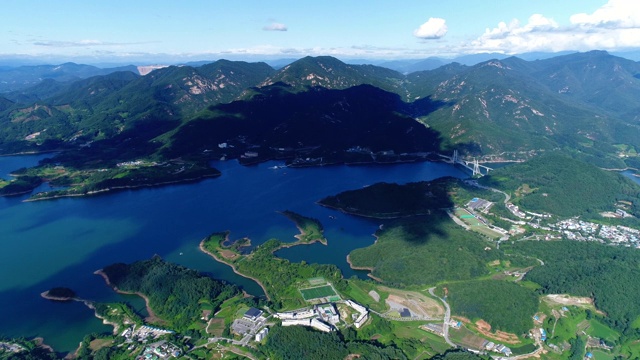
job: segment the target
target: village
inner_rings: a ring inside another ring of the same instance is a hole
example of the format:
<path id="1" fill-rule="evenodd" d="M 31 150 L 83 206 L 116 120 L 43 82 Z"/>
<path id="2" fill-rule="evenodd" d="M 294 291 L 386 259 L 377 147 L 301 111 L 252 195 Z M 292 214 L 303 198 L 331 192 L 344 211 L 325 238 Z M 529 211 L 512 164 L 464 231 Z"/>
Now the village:
<path id="1" fill-rule="evenodd" d="M 482 214 L 487 215 L 494 203 L 484 199 L 474 198 L 466 204 L 464 210 L 476 219 L 478 223 L 475 227 L 487 227 L 505 235 L 500 240 L 506 240 L 513 236 L 522 235 L 527 233 L 526 227 L 533 229 L 535 233 L 524 236 L 520 240 L 557 240 L 564 239 L 576 241 L 592 241 L 606 244 L 630 247 L 640 248 L 640 230 L 621 225 L 611 225 L 599 224 L 582 220 L 578 217 L 564 219 L 554 223 L 544 224 L 543 220 L 548 221 L 552 216 L 548 214 L 539 214 L 522 210 L 517 206 L 509 202 L 504 203 L 508 211 L 521 220 L 515 220 L 499 217 L 503 220 L 512 224 L 511 228 L 507 230 L 491 225 Z M 615 212 L 607 212 L 600 214 L 606 218 L 628 218 L 633 216 L 622 209 L 617 208 Z M 475 181 L 467 182 L 474 186 L 484 188 Z M 464 222 L 468 224 L 469 220 Z"/>

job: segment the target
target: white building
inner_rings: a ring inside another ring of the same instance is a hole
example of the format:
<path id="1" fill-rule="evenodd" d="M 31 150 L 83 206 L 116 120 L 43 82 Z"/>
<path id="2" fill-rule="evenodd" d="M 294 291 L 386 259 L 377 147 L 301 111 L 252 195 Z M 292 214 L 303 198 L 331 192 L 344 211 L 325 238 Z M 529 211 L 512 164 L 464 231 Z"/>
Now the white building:
<path id="1" fill-rule="evenodd" d="M 316 318 L 315 318 L 311 320 L 310 325 L 312 327 L 318 330 L 326 332 L 330 332 L 334 329 L 331 326 L 323 322 Z"/>
<path id="2" fill-rule="evenodd" d="M 359 315 L 356 319 L 354 323 L 357 329 L 358 328 L 359 328 L 364 325 L 364 324 L 368 319 L 368 310 L 363 306 L 351 300 L 346 300 L 345 303 L 359 313 Z"/>
<path id="3" fill-rule="evenodd" d="M 255 341 L 258 342 L 262 341 L 266 336 L 268 334 L 269 330 L 267 327 L 265 327 L 255 335 Z"/>

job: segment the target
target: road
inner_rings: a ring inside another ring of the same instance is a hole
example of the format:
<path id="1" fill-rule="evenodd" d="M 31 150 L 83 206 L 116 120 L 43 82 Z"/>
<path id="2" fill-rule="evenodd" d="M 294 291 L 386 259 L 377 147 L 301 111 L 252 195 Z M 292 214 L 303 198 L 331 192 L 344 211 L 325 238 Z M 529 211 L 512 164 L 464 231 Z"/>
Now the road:
<path id="1" fill-rule="evenodd" d="M 449 324 L 451 312 L 450 313 L 450 308 L 448 304 L 444 299 L 437 296 L 434 294 L 435 287 L 433 287 L 428 289 L 429 293 L 434 297 L 440 299 L 443 303 L 445 307 L 445 314 L 443 328 L 444 337 L 446 342 L 451 346 L 457 349 L 457 345 L 450 340 L 449 337 Z"/>

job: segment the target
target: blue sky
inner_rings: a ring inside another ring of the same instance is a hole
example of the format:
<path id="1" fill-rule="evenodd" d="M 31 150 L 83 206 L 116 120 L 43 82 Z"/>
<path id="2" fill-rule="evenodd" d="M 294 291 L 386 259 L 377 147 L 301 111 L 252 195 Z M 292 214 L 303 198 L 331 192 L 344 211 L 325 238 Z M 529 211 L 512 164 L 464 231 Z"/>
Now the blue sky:
<path id="1" fill-rule="evenodd" d="M 202 0 L 182 1 L 156 1 L 4 0 L 0 30 L 0 57 L 26 56 L 31 58 L 93 61 L 152 62 L 229 58 L 233 59 L 296 58 L 308 55 L 332 55 L 340 58 L 399 59 L 405 58 L 448 57 L 485 52 L 514 54 L 537 51 L 547 52 L 601 50 L 617 51 L 640 50 L 640 12 L 634 9 L 635 0 L 462 0 L 449 1 L 411 0 L 397 2 L 383 0 L 267 1 L 263 0 L 229 1 Z"/>

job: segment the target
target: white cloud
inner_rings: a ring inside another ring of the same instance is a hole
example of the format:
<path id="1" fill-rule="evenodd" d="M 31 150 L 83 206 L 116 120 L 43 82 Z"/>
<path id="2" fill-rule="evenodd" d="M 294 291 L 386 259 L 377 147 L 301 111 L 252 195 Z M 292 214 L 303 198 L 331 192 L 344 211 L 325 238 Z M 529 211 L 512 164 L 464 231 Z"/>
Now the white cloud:
<path id="1" fill-rule="evenodd" d="M 593 14 L 579 13 L 570 17 L 570 22 L 575 25 L 586 27 L 611 28 L 611 29 L 624 28 L 636 28 L 640 27 L 640 13 L 638 10 L 638 4 L 636 1 L 624 0 L 610 0 L 607 4 L 596 10 Z"/>
<path id="2" fill-rule="evenodd" d="M 445 19 L 439 18 L 429 18 L 429 20 L 423 24 L 417 29 L 413 31 L 414 36 L 424 39 L 439 39 L 446 35 L 448 30 Z"/>
<path id="3" fill-rule="evenodd" d="M 106 46 L 138 45 L 145 44 L 153 43 L 151 42 L 131 42 L 127 43 L 107 42 L 96 40 L 84 39 L 86 40 L 70 41 L 49 40 L 37 41 L 33 42 L 33 45 L 39 46 L 59 48 L 76 47 L 83 47 Z"/>
<path id="4" fill-rule="evenodd" d="M 573 51 L 584 51 L 596 49 L 607 50 L 621 50 L 640 47 L 640 12 L 636 10 L 635 1 L 621 0 L 611 0 L 591 14 L 579 13 L 571 16 L 567 25 L 559 25 L 554 19 L 538 14 L 533 14 L 523 26 L 516 18 L 508 24 L 502 22 L 495 28 L 486 30 L 484 34 L 475 40 L 461 46 L 461 50 L 468 53 L 483 52 L 500 52 L 510 54 L 523 53 L 535 51 L 544 51 L 555 52 L 568 50 Z"/>
<path id="5" fill-rule="evenodd" d="M 273 23 L 270 24 L 263 27 L 263 30 L 268 31 L 287 31 L 288 29 L 286 25 L 285 24 L 273 22 Z"/>

